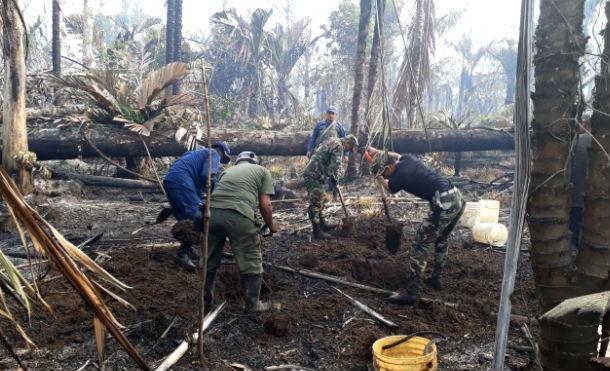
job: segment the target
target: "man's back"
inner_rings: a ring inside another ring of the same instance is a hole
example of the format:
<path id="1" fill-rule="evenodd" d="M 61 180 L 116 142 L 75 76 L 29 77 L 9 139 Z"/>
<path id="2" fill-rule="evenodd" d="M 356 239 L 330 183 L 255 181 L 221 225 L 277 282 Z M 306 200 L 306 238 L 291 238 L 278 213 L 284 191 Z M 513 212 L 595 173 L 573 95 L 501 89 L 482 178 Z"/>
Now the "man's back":
<path id="1" fill-rule="evenodd" d="M 203 148 L 195 151 L 189 151 L 181 157 L 172 165 L 164 179 L 173 182 L 186 185 L 194 185 L 197 190 L 201 190 L 205 188 L 204 180 L 207 175 L 208 153 L 208 148 Z M 220 158 L 216 151 L 212 151 L 212 174 L 215 175 L 220 163 Z"/>
<path id="2" fill-rule="evenodd" d="M 268 170 L 261 166 L 249 163 L 244 161 L 224 171 L 212 195 L 211 207 L 221 209 L 229 209 L 234 210 L 251 219 L 254 220 L 254 210 L 258 202 L 258 198 L 262 195 L 270 195 L 274 194 L 274 190 L 272 178 Z"/>
<path id="3" fill-rule="evenodd" d="M 343 145 L 340 139 L 335 137 L 327 140 L 318 146 L 306 167 L 303 174 L 305 176 L 310 176 L 313 178 L 319 178 L 322 176 L 328 177 L 337 174 L 333 174 L 340 168 L 343 154 Z"/>

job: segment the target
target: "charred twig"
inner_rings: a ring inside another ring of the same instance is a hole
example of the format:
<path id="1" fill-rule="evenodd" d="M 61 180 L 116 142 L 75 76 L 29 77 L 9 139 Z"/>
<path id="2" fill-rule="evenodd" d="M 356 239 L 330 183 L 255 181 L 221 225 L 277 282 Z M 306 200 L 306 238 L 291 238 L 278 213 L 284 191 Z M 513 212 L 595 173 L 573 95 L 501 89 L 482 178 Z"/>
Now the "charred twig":
<path id="1" fill-rule="evenodd" d="M 160 188 L 166 197 L 167 197 L 166 193 L 161 180 L 157 171 L 156 166 L 155 166 L 153 157 L 152 157 L 147 144 L 141 134 L 139 134 L 139 136 L 146 151 L 150 165 L 150 167 L 152 170 L 158 183 Z"/>
<path id="2" fill-rule="evenodd" d="M 81 135 L 92 149 L 102 158 L 119 169 L 125 172 L 142 179 L 151 182 L 155 183 L 157 180 L 142 175 L 136 172 L 130 170 L 122 166 L 103 153 L 95 144 L 93 144 L 86 134 L 84 129 L 81 129 Z M 163 189 L 163 187 L 160 188 Z"/>
<path id="3" fill-rule="evenodd" d="M 4 334 L 0 328 L 0 341 L 12 358 L 16 361 L 20 368 L 24 370 L 26 369 L 20 359 L 15 352 L 9 341 L 6 338 Z"/>
<path id="4" fill-rule="evenodd" d="M 392 291 L 383 289 L 352 282 L 333 276 L 303 269 L 296 269 L 285 266 L 270 264 L 264 264 L 283 271 L 298 274 L 312 278 L 319 279 L 360 289 L 366 291 L 389 295 L 396 294 Z M 458 308 L 458 303 L 446 302 L 440 300 L 422 297 L 419 301 L 426 303 L 437 303 L 452 308 Z"/>
<path id="5" fill-rule="evenodd" d="M 347 298 L 358 308 L 369 315 L 377 321 L 389 327 L 394 328 L 400 327 L 395 323 L 387 319 L 377 312 L 363 303 L 356 299 L 343 292 L 337 288 L 333 287 L 335 290 Z"/>

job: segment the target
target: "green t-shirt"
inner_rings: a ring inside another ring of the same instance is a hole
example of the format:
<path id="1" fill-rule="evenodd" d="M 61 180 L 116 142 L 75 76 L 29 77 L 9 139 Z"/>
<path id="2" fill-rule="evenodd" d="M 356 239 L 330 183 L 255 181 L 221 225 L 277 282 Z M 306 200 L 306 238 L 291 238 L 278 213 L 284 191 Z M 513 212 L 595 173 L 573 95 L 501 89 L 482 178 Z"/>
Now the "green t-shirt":
<path id="1" fill-rule="evenodd" d="M 255 210 L 261 195 L 274 195 L 274 189 L 272 177 L 269 171 L 262 166 L 253 164 L 243 161 L 223 172 L 212 194 L 211 201 L 211 207 L 221 209 L 230 209 L 238 212 L 252 220 L 255 220 Z"/>

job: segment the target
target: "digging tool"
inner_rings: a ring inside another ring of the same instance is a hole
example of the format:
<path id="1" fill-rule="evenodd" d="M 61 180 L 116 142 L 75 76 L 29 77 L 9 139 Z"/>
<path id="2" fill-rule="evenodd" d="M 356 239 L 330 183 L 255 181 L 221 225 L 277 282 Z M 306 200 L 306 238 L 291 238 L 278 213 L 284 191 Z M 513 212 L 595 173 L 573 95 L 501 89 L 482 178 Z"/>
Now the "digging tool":
<path id="1" fill-rule="evenodd" d="M 347 208 L 340 188 L 337 186 L 335 188 L 340 200 L 345 216 L 342 220 L 342 227 L 341 234 L 344 236 L 348 236 L 352 234 L 354 226 L 354 219 L 349 213 Z"/>
<path id="2" fill-rule="evenodd" d="M 377 180 L 381 195 L 383 205 L 388 224 L 386 225 L 385 242 L 386 247 L 393 255 L 399 250 L 401 246 L 402 230 L 402 226 L 400 223 L 393 220 L 390 215 L 388 203 L 384 188 L 379 180 Z"/>

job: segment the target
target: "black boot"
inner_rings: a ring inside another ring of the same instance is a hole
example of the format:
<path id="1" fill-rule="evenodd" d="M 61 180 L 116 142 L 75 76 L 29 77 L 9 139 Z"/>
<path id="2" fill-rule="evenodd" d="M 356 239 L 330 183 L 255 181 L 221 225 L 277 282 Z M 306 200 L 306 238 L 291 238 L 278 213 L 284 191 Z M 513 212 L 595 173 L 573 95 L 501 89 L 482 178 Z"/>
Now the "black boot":
<path id="1" fill-rule="evenodd" d="M 308 209 L 308 214 L 311 224 L 312 224 L 313 236 L 314 239 L 323 240 L 328 240 L 332 238 L 330 235 L 323 231 L 322 230 L 320 224 L 316 219 L 316 213 L 311 206 Z"/>
<path id="2" fill-rule="evenodd" d="M 189 253 L 191 249 L 191 244 L 182 242 L 175 255 L 174 260 L 176 264 L 180 266 L 184 269 L 190 272 L 195 272 L 197 267 L 189 257 Z"/>
<path id="3" fill-rule="evenodd" d="M 262 283 L 262 275 L 242 275 L 244 290 L 245 309 L 244 310 L 245 313 L 251 313 L 264 312 L 270 310 L 270 305 L 259 300 L 260 295 L 260 291 Z"/>
<path id="4" fill-rule="evenodd" d="M 206 280 L 204 288 L 204 294 L 205 312 L 207 313 L 211 311 L 213 304 L 213 292 L 214 284 L 216 273 L 215 271 L 207 271 L 206 274 Z"/>
<path id="5" fill-rule="evenodd" d="M 396 293 L 390 296 L 388 300 L 392 303 L 400 305 L 414 305 L 418 302 L 419 298 L 419 290 L 421 282 L 421 275 L 412 275 L 408 282 L 406 287 L 400 290 Z"/>
<path id="6" fill-rule="evenodd" d="M 441 290 L 442 288 L 441 278 L 442 268 L 437 268 L 436 266 L 430 277 L 428 277 L 425 281 L 425 283 L 431 287 L 436 290 Z"/>
<path id="7" fill-rule="evenodd" d="M 322 231 L 327 232 L 336 229 L 337 226 L 335 224 L 331 224 L 327 223 L 326 219 L 322 216 L 320 216 L 320 226 Z"/>

